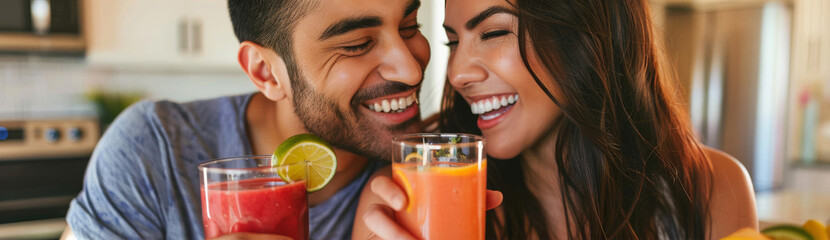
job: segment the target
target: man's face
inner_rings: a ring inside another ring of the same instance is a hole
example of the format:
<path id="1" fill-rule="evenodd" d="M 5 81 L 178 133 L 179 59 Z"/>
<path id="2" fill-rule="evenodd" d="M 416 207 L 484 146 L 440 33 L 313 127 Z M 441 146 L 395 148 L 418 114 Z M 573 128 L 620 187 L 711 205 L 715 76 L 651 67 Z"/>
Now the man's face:
<path id="1" fill-rule="evenodd" d="M 300 78 L 291 80 L 292 93 L 297 115 L 309 131 L 320 136 L 337 147 L 369 157 L 387 159 L 391 156 L 394 146 L 390 142 L 394 135 L 420 131 L 420 118 L 416 94 L 429 58 L 429 45 L 418 29 L 417 9 L 420 4 L 419 0 L 321 0 L 318 6 L 295 25 L 293 40 L 293 50 Z"/>

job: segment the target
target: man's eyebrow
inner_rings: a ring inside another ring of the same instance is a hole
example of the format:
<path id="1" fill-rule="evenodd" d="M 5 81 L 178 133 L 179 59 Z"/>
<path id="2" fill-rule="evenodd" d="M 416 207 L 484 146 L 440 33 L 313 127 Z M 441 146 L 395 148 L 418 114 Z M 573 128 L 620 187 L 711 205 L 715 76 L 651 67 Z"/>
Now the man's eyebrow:
<path id="1" fill-rule="evenodd" d="M 374 16 L 370 16 L 366 17 L 361 17 L 344 19 L 339 21 L 334 24 L 330 25 L 321 35 L 317 40 L 325 40 L 335 36 L 341 35 L 357 29 L 366 28 L 376 27 L 382 25 L 382 21 L 380 17 Z"/>
<path id="2" fill-rule="evenodd" d="M 471 30 L 486 19 L 491 16 L 498 13 L 508 13 L 517 16 L 516 12 L 510 9 L 504 7 L 498 6 L 493 6 L 481 12 L 477 15 L 466 22 L 465 27 L 467 30 Z M 447 28 L 445 25 L 445 29 Z"/>
<path id="3" fill-rule="evenodd" d="M 416 10 L 421 6 L 421 1 L 419 0 L 411 0 L 410 4 L 406 7 L 405 11 L 403 16 L 407 16 L 414 12 Z"/>

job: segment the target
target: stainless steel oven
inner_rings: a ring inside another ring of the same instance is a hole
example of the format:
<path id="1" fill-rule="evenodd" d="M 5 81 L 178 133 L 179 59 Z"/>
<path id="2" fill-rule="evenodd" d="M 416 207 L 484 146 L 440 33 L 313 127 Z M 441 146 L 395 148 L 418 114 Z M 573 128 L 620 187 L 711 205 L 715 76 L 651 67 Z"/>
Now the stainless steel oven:
<path id="1" fill-rule="evenodd" d="M 83 54 L 85 47 L 82 20 L 82 0 L 0 0 L 0 52 L 23 52 L 74 53 Z"/>
<path id="2" fill-rule="evenodd" d="M 95 118 L 67 118 L 69 119 L 0 120 L 0 239 L 25 237 L 26 231 L 35 231 L 31 234 L 42 234 L 50 231 L 59 233 L 65 225 L 62 221 L 68 209 L 69 203 L 81 190 L 84 173 L 90 156 L 99 138 L 99 124 Z M 43 225 L 44 221 L 59 223 Z M 46 229 L 49 225 L 57 229 Z M 33 225 L 28 223 L 38 223 Z"/>

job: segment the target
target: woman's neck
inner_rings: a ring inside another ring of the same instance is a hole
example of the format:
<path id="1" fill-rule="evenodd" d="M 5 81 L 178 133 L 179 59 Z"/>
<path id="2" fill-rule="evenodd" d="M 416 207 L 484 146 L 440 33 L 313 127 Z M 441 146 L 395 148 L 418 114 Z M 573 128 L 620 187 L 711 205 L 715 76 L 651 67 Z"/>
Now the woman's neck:
<path id="1" fill-rule="evenodd" d="M 561 188 L 558 166 L 555 159 L 555 154 L 556 131 L 548 131 L 548 134 L 544 136 L 531 147 L 522 153 L 521 158 L 525 181 L 526 184 L 531 193 L 539 200 L 550 228 L 548 233 L 555 239 L 567 239 L 567 228 L 565 220 L 566 216 L 562 199 Z"/>
<path id="2" fill-rule="evenodd" d="M 558 168 L 555 158 L 554 145 L 555 147 L 555 134 L 549 132 L 550 134 L 545 135 L 533 146 L 522 153 L 521 158 L 525 181 L 530 191 L 535 195 L 540 198 L 540 202 L 545 206 L 547 202 L 541 202 L 542 198 L 554 197 L 559 199 L 560 193 L 560 186 Z"/>
<path id="3" fill-rule="evenodd" d="M 558 172 L 558 167 L 555 160 L 555 148 L 556 135 L 554 131 L 549 131 L 549 133 L 542 137 L 542 138 L 529 148 L 521 153 L 521 155 L 523 170 L 529 174 L 525 174 L 526 180 L 539 180 L 537 179 L 528 179 L 528 177 L 541 177 L 546 178 L 557 174 L 550 174 Z"/>

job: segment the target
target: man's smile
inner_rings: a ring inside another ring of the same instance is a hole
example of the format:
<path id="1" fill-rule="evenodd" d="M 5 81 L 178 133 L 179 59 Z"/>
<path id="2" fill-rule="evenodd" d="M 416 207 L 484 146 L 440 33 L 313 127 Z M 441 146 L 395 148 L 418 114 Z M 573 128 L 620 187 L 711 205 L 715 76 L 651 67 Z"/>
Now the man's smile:
<path id="1" fill-rule="evenodd" d="M 369 100 L 362 103 L 362 106 L 369 110 L 372 114 L 385 121 L 391 124 L 396 124 L 404 122 L 416 116 L 419 111 L 418 97 L 415 89 L 414 88 L 410 90 Z"/>

